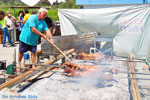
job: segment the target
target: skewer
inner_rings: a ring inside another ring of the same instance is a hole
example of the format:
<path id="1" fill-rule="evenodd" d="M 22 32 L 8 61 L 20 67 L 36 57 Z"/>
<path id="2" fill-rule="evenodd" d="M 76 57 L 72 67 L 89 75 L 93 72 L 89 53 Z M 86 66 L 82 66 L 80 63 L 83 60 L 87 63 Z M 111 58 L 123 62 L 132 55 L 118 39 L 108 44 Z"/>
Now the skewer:
<path id="1" fill-rule="evenodd" d="M 137 74 L 146 75 L 150 75 L 149 73 L 145 73 L 133 72 L 124 72 L 118 71 L 118 73 L 122 73 L 133 74 Z"/>
<path id="2" fill-rule="evenodd" d="M 134 78 L 126 77 L 116 77 L 113 79 L 118 78 L 125 79 L 129 79 L 142 80 L 150 80 L 149 78 L 144 78 L 132 77 Z"/>

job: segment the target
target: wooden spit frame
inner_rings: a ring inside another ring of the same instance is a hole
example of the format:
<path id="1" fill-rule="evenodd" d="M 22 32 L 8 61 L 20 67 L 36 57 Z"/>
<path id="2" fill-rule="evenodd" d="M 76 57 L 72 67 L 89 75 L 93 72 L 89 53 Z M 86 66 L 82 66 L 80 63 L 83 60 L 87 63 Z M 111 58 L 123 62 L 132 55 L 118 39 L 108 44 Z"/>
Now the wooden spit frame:
<path id="1" fill-rule="evenodd" d="M 11 80 L 4 83 L 0 85 L 0 90 L 5 89 L 3 88 L 9 87 L 9 88 L 19 83 L 28 78 L 37 73 L 36 71 L 35 73 L 35 70 L 30 70 L 12 79 Z M 64 58 L 64 56 L 60 54 L 61 55 L 59 55 L 55 58 L 44 63 L 43 65 L 48 65 L 52 64 L 57 61 L 63 58 Z M 73 49 L 71 49 L 65 52 L 63 53 L 66 55 L 73 53 L 75 50 Z M 44 67 L 42 66 L 38 66 L 34 69 L 38 69 L 37 70 L 39 69 L 42 69 Z M 52 65 L 52 70 L 54 68 Z"/>

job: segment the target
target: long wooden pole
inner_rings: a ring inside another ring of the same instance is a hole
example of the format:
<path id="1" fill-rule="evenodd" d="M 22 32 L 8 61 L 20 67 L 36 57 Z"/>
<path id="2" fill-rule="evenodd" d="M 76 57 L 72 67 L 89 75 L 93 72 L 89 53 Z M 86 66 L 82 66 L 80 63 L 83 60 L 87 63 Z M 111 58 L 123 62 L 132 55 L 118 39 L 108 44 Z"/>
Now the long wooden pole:
<path id="1" fill-rule="evenodd" d="M 28 76 L 29 74 L 33 73 L 35 70 L 30 70 L 10 80 L 11 80 L 0 85 L 0 90 L 6 87 L 9 87 L 17 83 L 18 82 L 24 81 L 22 80 L 23 78 L 27 78 L 32 76 Z M 44 65 L 49 65 L 49 64 L 52 64 L 58 60 L 62 59 L 63 57 L 62 55 L 58 55 L 57 58 L 55 58 L 44 63 Z M 65 56 L 66 54 L 70 54 L 74 52 L 74 49 L 70 49 L 70 50 L 68 50 L 67 52 L 65 52 Z M 42 68 L 43 66 L 37 66 L 35 69 L 39 69 Z M 27 77 L 28 76 L 28 77 Z"/>
<path id="2" fill-rule="evenodd" d="M 131 83 L 131 87 L 132 97 L 133 100 L 141 100 L 141 98 L 138 87 L 136 79 L 133 78 L 135 78 L 135 74 L 133 74 L 132 75 L 132 71 L 134 73 L 134 69 L 135 65 L 132 61 L 133 61 L 133 56 L 131 55 L 129 55 L 129 61 L 128 65 L 130 74 L 129 75 Z"/>
<path id="3" fill-rule="evenodd" d="M 71 64 L 72 62 L 69 58 L 69 57 L 65 56 L 67 55 L 63 53 L 61 49 L 57 48 L 59 47 L 57 46 L 53 43 L 50 42 L 50 40 L 46 40 L 49 42 L 62 54 Z"/>

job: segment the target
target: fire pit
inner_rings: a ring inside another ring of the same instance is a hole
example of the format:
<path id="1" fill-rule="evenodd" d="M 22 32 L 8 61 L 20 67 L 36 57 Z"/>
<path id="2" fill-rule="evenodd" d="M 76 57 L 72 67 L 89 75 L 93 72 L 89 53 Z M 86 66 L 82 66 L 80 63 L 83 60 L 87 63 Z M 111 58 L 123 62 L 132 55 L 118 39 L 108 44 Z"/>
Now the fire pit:
<path id="1" fill-rule="evenodd" d="M 117 78 L 118 76 L 127 77 L 128 77 L 126 73 L 122 73 L 116 74 L 117 70 L 122 70 L 127 71 L 127 67 L 123 65 L 123 62 L 119 61 L 115 61 L 116 59 L 120 59 L 118 57 L 114 57 L 114 61 L 110 59 L 104 59 L 99 62 L 92 61 L 86 60 L 73 60 L 73 64 L 69 63 L 65 63 L 62 65 L 64 69 L 61 69 L 52 76 L 38 81 L 20 93 L 22 95 L 28 93 L 30 93 L 36 95 L 39 100 L 89 100 L 129 100 L 130 98 L 130 94 L 128 88 L 128 79 L 122 78 Z"/>

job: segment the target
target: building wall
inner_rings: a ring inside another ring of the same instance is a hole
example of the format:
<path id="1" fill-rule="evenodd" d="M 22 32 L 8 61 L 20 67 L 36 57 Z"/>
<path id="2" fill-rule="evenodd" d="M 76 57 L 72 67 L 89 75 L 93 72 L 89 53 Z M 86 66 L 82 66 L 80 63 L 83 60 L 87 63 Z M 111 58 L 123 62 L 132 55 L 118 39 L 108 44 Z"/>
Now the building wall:
<path id="1" fill-rule="evenodd" d="M 89 53 L 90 46 L 91 47 L 95 46 L 94 45 L 94 40 L 95 34 L 93 33 L 89 33 L 85 34 L 78 35 L 62 36 L 53 36 L 54 40 L 55 40 L 55 44 L 62 50 L 65 51 L 63 50 L 68 50 L 73 48 L 78 52 L 84 52 Z M 43 40 L 42 45 L 41 43 L 41 48 L 43 55 L 44 53 L 47 54 L 60 53 L 57 51 L 59 50 L 57 50 L 48 42 Z"/>

